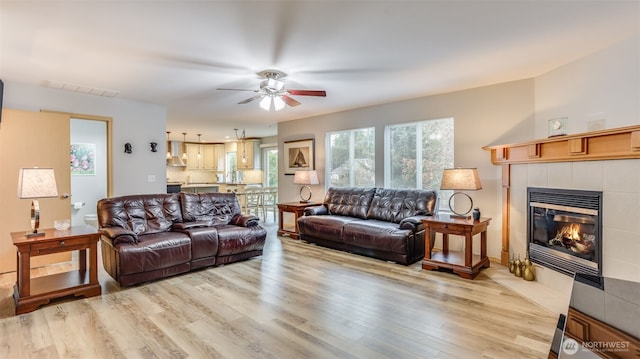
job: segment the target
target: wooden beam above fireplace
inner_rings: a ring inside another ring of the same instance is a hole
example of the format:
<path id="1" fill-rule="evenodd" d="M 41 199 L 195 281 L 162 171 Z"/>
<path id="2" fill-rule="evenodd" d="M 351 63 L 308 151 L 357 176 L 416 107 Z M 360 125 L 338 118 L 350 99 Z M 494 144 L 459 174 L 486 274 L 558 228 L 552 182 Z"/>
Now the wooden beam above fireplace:
<path id="1" fill-rule="evenodd" d="M 491 151 L 491 162 L 496 165 L 509 164 L 591 161 L 596 160 L 608 160 L 640 158 L 640 126 L 629 126 L 620 128 L 554 137 L 513 144 L 508 144 L 482 147 L 486 150 Z"/>

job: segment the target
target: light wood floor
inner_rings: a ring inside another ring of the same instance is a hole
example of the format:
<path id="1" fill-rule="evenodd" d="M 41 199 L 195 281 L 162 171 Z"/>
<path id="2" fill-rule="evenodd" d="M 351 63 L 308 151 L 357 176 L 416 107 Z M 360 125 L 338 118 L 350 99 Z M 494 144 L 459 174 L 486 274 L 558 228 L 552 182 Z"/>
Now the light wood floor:
<path id="1" fill-rule="evenodd" d="M 269 226 L 269 234 L 264 256 L 246 261 L 198 271 L 122 290 L 102 269 L 100 274 L 103 296 L 52 303 L 29 314 L 13 316 L 12 287 L 16 274 L 0 275 L 0 358 L 386 358 L 547 358 L 557 316 L 493 281 L 485 274 L 506 269 L 495 265 L 485 270 L 473 281 L 461 279 L 451 273 L 421 271 L 419 263 L 408 267 L 314 246 L 275 235 L 276 227 Z"/>

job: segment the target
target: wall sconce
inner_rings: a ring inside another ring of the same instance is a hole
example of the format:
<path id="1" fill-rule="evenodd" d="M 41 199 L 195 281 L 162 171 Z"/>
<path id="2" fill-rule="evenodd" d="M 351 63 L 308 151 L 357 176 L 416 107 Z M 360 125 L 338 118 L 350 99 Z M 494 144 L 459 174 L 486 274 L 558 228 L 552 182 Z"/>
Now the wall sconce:
<path id="1" fill-rule="evenodd" d="M 311 170 L 307 171 L 295 171 L 294 180 L 294 184 L 301 184 L 300 195 L 300 203 L 309 203 L 312 196 L 312 192 L 309 185 L 315 185 L 319 184 L 318 176 L 316 170 Z M 307 189 L 308 193 L 305 197 L 304 192 Z"/>
<path id="2" fill-rule="evenodd" d="M 157 142 L 150 142 L 151 152 L 157 152 L 157 148 L 158 144 Z"/>
<path id="3" fill-rule="evenodd" d="M 442 176 L 440 190 L 478 190 L 482 188 L 476 168 L 455 168 L 451 169 L 445 169 Z M 454 192 L 449 201 L 449 208 L 453 214 L 450 217 L 456 218 L 467 219 L 471 218 L 468 214 L 470 213 L 473 207 L 473 201 L 470 196 L 462 192 Z M 470 208 L 465 212 L 458 212 L 453 209 L 452 202 L 457 195 L 462 195 L 467 197 L 470 202 Z"/>
<path id="4" fill-rule="evenodd" d="M 40 212 L 38 198 L 52 198 L 58 196 L 54 172 L 53 168 L 34 168 L 22 168 L 19 173 L 18 187 L 17 194 L 20 199 L 32 199 L 31 210 L 31 222 L 32 232 L 26 234 L 26 237 L 44 236 L 45 232 L 38 232 L 40 219 Z"/>
<path id="5" fill-rule="evenodd" d="M 132 147 L 131 143 L 125 143 L 124 148 L 124 153 L 131 154 L 132 152 Z"/>

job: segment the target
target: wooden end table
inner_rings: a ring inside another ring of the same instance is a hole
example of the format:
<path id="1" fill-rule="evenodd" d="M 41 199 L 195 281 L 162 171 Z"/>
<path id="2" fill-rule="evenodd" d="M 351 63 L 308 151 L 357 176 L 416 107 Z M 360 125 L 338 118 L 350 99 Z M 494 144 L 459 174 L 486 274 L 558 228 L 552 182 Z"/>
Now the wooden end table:
<path id="1" fill-rule="evenodd" d="M 279 229 L 277 232 L 278 235 L 287 235 L 294 239 L 298 239 L 298 226 L 297 219 L 303 215 L 305 208 L 313 206 L 321 205 L 321 203 L 311 202 L 287 202 L 285 203 L 279 203 L 277 204 L 279 212 Z M 295 223 L 292 229 L 284 227 L 283 218 L 283 212 L 289 212 L 294 214 L 294 221 Z"/>
<path id="2" fill-rule="evenodd" d="M 97 253 L 97 244 L 101 235 L 95 229 L 89 226 L 77 226 L 66 230 L 44 229 L 45 236 L 29 238 L 25 237 L 25 232 L 12 232 L 11 236 L 13 243 L 17 248 L 17 280 L 14 289 L 15 313 L 20 314 L 30 312 L 42 305 L 47 304 L 53 299 L 72 295 L 89 297 L 101 294 L 101 287 L 98 280 Z M 79 267 L 78 271 L 65 272 L 31 279 L 30 257 L 65 252 L 78 250 Z M 89 252 L 89 261 L 87 262 L 87 248 Z M 90 269 L 87 275 L 87 265 Z"/>
<path id="3" fill-rule="evenodd" d="M 453 269 L 453 272 L 466 279 L 473 279 L 479 272 L 481 268 L 489 268 L 490 262 L 486 253 L 486 230 L 490 222 L 491 218 L 480 218 L 480 220 L 451 218 L 449 215 L 439 215 L 422 220 L 425 227 L 425 256 L 422 262 L 422 268 L 428 270 L 443 268 Z M 465 239 L 464 251 L 453 251 L 449 250 L 449 234 L 463 236 Z M 442 233 L 442 251 L 436 253 L 432 253 L 433 247 L 430 240 L 430 232 Z M 473 236 L 478 233 L 481 235 L 480 242 L 480 255 L 475 255 L 472 250 Z"/>

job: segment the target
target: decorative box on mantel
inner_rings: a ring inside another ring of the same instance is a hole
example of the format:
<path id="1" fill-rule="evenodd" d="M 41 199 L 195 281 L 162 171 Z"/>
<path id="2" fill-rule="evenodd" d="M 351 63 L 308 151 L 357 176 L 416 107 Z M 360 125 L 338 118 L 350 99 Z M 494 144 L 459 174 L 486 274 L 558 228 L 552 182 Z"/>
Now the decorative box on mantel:
<path id="1" fill-rule="evenodd" d="M 483 147 L 483 149 L 491 151 L 491 160 L 493 164 L 535 163 L 548 162 L 564 162 L 640 158 L 640 126 L 629 126 L 620 128 L 541 139 L 521 143 L 490 146 Z"/>
<path id="2" fill-rule="evenodd" d="M 507 265 L 509 258 L 509 240 L 510 236 L 509 229 L 511 165 L 516 164 L 589 161 L 602 160 L 640 159 L 640 125 L 554 137 L 513 144 L 486 146 L 482 148 L 491 152 L 491 162 L 496 165 L 501 165 L 502 171 L 501 185 L 502 189 L 502 236 L 501 265 Z"/>

